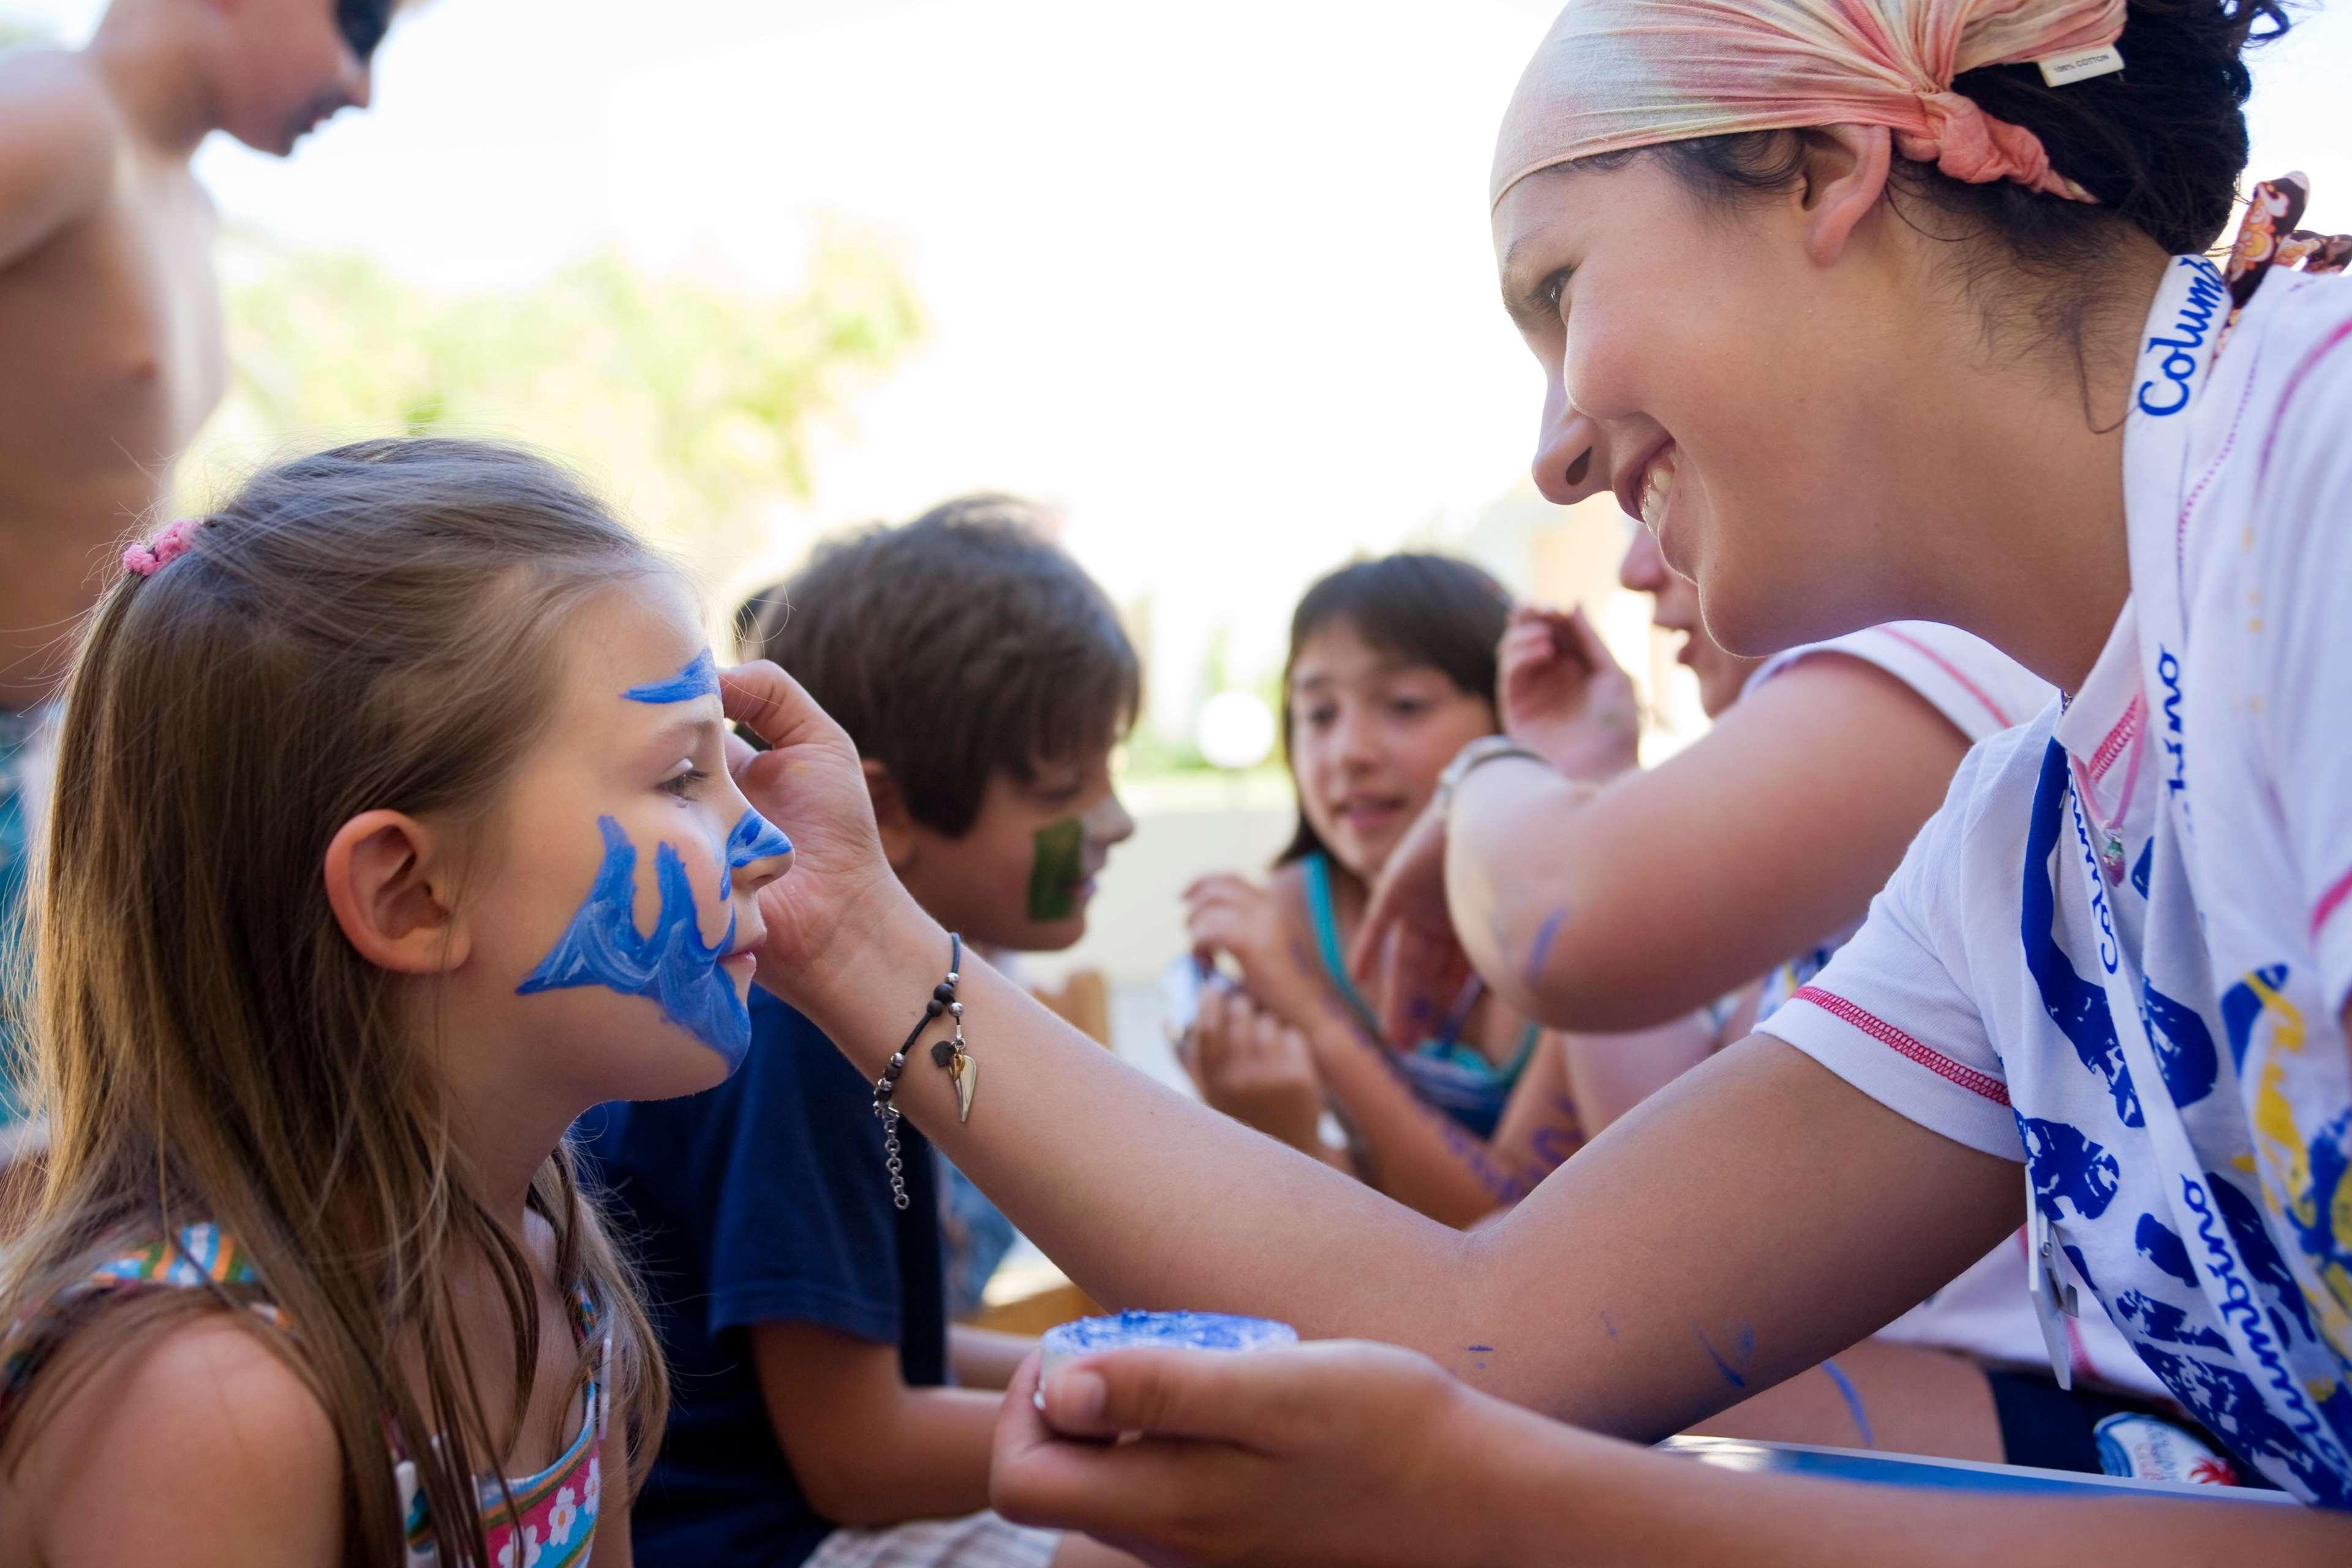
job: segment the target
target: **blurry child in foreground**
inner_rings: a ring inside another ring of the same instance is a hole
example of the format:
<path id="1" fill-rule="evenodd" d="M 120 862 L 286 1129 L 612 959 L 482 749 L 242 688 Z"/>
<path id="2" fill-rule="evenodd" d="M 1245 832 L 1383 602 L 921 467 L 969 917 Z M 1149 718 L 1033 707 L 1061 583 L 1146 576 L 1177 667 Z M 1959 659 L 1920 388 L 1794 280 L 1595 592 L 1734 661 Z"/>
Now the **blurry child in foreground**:
<path id="1" fill-rule="evenodd" d="M 37 916 L 39 1084 L 53 1135 L 48 1187 L 0 1279 L 0 1564 L 583 1564 L 595 1545 L 627 1562 L 631 1441 L 657 1443 L 666 1400 L 661 1364 L 628 1274 L 575 1182 L 564 1129 L 600 1100 L 686 1094 L 720 1081 L 744 1054 L 759 890 L 786 870 L 792 847 L 749 806 L 726 767 L 719 693 L 692 593 L 569 476 L 533 457 L 468 442 L 376 441 L 295 460 L 254 478 L 226 506 L 131 549 L 89 623 L 69 683 Z M 631 911 L 643 893 L 656 931 L 640 938 Z"/>
<path id="2" fill-rule="evenodd" d="M 591 1151 L 638 1228 L 656 1292 L 655 1321 L 677 1371 L 669 1433 L 637 1515 L 635 1549 L 646 1563 L 1108 1565 L 1129 1561 L 1083 1539 L 1016 1527 L 986 1511 L 992 1429 L 1004 1385 L 1026 1342 L 946 1325 L 938 1163 L 912 1123 L 901 1124 L 906 1207 L 896 1207 L 870 1085 L 803 1017 L 758 993 L 751 1061 L 719 1090 L 667 1104 L 607 1107 L 589 1121 Z M 1108 601 L 1016 501 L 983 497 L 949 503 L 905 527 L 868 530 L 824 546 L 803 571 L 751 605 L 744 651 L 782 664 L 858 745 L 886 853 L 900 879 L 932 915 L 982 952 L 1063 950 L 1080 939 L 1096 874 L 1133 826 L 1113 792 L 1108 760 L 1139 705 L 1139 663 Z"/>

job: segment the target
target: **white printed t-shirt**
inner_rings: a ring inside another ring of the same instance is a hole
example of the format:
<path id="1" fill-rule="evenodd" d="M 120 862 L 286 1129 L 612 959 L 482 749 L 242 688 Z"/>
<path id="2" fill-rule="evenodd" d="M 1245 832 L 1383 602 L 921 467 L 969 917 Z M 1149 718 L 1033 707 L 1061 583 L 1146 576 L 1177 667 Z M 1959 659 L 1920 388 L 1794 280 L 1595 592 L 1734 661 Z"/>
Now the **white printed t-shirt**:
<path id="1" fill-rule="evenodd" d="M 2179 1401 L 2244 1460 L 2305 1500 L 2352 1508 L 2352 1059 L 2338 1017 L 2352 989 L 2352 279 L 2273 272 L 2216 355 L 2229 301 L 2218 274 L 2200 258 L 2171 262 L 2142 342 L 2126 431 L 2125 484 L 2133 598 L 2074 700 L 1976 748 L 1855 939 L 1766 1026 L 1891 1109 L 1970 1147 L 2024 1163 L 2031 1196 L 2075 1275 Z"/>
<path id="2" fill-rule="evenodd" d="M 1902 682 L 1974 744 L 2033 718 L 2053 700 L 2055 689 L 1981 639 L 1947 625 L 1903 621 L 1881 626 L 1775 655 L 1749 676 L 1743 696 L 1803 659 L 1823 654 L 1843 655 L 1873 665 Z M 1879 1339 L 1960 1352 L 1990 1365 L 2036 1368 L 2047 1365 L 2047 1352 L 2029 1292 L 2028 1240 L 2021 1229 L 1930 1297 L 1880 1331 Z M 2071 1379 L 2154 1398 L 2167 1397 L 2165 1387 L 2112 1325 L 2096 1314 L 2063 1324 Z M 1767 1019 L 1820 973 L 1861 925 L 1857 921 L 1776 969 L 1765 981 L 1757 1017 Z"/>

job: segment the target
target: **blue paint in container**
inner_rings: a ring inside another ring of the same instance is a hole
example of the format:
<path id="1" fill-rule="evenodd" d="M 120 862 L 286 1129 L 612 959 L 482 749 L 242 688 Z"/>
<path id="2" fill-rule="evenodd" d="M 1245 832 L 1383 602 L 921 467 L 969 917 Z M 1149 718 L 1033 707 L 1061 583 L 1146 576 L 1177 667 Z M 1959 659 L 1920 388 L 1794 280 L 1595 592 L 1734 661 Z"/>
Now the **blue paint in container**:
<path id="1" fill-rule="evenodd" d="M 1296 1344 L 1299 1336 L 1289 1325 L 1266 1320 L 1230 1314 L 1193 1311 L 1128 1311 L 1117 1315 L 1082 1319 L 1050 1329 L 1040 1339 L 1044 1355 L 1042 1376 L 1050 1376 L 1061 1364 L 1087 1355 L 1115 1350 L 1142 1348 L 1193 1350 L 1223 1353 L 1241 1353 Z"/>

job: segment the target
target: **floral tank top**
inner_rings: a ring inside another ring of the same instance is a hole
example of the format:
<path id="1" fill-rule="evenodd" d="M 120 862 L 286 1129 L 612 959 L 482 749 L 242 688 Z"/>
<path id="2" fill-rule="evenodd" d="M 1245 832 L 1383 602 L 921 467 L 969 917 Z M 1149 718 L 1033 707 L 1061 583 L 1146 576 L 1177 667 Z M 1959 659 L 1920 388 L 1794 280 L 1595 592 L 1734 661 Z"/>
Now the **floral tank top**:
<path id="1" fill-rule="evenodd" d="M 610 1413 L 606 1372 L 611 1339 L 603 1335 L 593 1373 L 586 1386 L 580 1430 L 552 1464 L 532 1477 L 477 1479 L 477 1493 L 489 1560 L 499 1568 L 583 1568 L 590 1562 L 601 1493 L 601 1452 Z M 28 1332 L 12 1332 L 9 1359 L 0 1368 L 0 1406 L 11 1402 L 70 1332 L 76 1306 L 87 1306 L 100 1290 L 213 1287 L 273 1322 L 281 1321 L 246 1251 L 215 1225 L 184 1226 L 172 1239 L 118 1255 L 98 1268 Z M 404 1560 L 410 1568 L 434 1568 L 439 1561 L 415 1466 L 391 1436 L 391 1454 L 405 1528 Z M 574 1331 L 583 1344 L 597 1338 L 599 1313 L 584 1288 L 574 1288 Z"/>

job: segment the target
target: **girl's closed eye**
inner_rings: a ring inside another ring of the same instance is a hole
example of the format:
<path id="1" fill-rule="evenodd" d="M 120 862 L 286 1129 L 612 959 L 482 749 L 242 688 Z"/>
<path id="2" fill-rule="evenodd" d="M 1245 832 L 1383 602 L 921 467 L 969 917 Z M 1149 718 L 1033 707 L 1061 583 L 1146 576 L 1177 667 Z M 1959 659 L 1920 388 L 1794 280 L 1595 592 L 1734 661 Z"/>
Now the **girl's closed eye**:
<path id="1" fill-rule="evenodd" d="M 692 759 L 681 759 L 677 768 L 661 781 L 658 788 L 681 799 L 691 798 L 698 793 L 700 785 L 709 778 L 709 773 L 695 764 Z"/>

